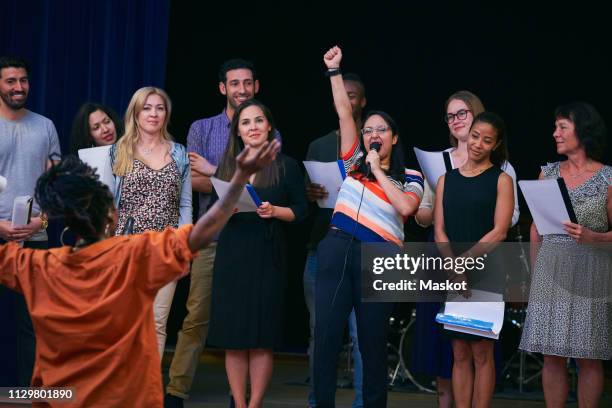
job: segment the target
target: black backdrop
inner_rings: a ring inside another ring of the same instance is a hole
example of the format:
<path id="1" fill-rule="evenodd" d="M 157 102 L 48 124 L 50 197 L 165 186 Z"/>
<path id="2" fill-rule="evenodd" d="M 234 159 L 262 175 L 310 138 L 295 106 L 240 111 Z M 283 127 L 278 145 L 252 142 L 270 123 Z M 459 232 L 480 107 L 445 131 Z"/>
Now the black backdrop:
<path id="1" fill-rule="evenodd" d="M 552 141 L 554 107 L 578 99 L 593 103 L 612 127 L 612 106 L 609 102 L 612 64 L 605 13 L 582 2 L 539 10 L 515 3 L 485 3 L 377 1 L 323 4 L 303 1 L 286 2 L 272 5 L 264 2 L 209 4 L 176 1 L 171 4 L 166 87 L 175 105 L 172 128 L 175 137 L 183 141 L 192 120 L 218 113 L 223 108 L 224 98 L 218 93 L 216 71 L 222 61 L 237 56 L 254 60 L 262 83 L 259 98 L 269 105 L 284 138 L 283 151 L 301 161 L 304 157 L 308 143 L 337 126 L 328 80 L 323 77 L 322 54 L 333 44 L 341 45 L 344 55 L 343 70 L 358 72 L 367 86 L 368 108 L 386 110 L 398 121 L 402 141 L 414 166 L 413 146 L 429 149 L 442 149 L 448 146 L 447 128 L 442 119 L 444 100 L 455 91 L 466 88 L 480 96 L 486 108 L 502 115 L 507 123 L 510 140 L 510 159 L 520 179 L 537 178 L 540 164 L 557 159 Z M 307 334 L 307 320 L 301 284 L 305 253 L 304 246 L 305 226 L 292 226 L 289 299 L 286 336 L 288 348 L 305 346 Z M 526 207 L 522 205 L 522 214 L 527 215 Z M 170 336 L 176 331 L 169 327 Z"/>
<path id="2" fill-rule="evenodd" d="M 444 100 L 454 91 L 467 88 L 482 97 L 486 107 L 503 115 L 509 128 L 511 161 L 521 179 L 536 178 L 540 164 L 557 159 L 552 141 L 554 107 L 579 98 L 593 103 L 612 127 L 610 32 L 604 7 L 586 2 L 556 3 L 545 9 L 536 10 L 537 2 L 413 2 L 397 0 L 330 2 L 290 1 L 274 3 L 249 1 L 201 2 L 158 0 L 110 0 L 102 2 L 67 0 L 0 0 L 0 54 L 18 54 L 29 58 L 33 65 L 30 108 L 54 120 L 63 146 L 67 147 L 70 122 L 80 102 L 97 99 L 123 112 L 134 89 L 144 85 L 165 86 L 175 105 L 170 129 L 178 140 L 184 142 L 191 121 L 220 112 L 225 100 L 218 94 L 216 72 L 220 62 L 237 55 L 255 61 L 263 86 L 259 97 L 271 107 L 284 138 L 283 151 L 301 161 L 309 142 L 337 126 L 322 62 L 322 53 L 334 43 L 344 47 L 344 70 L 358 72 L 366 83 L 369 108 L 387 110 L 398 122 L 403 143 L 414 165 L 411 146 L 437 150 L 447 146 L 447 129 L 441 119 Z M 306 226 L 293 226 L 287 332 L 287 348 L 306 345 L 307 321 L 301 288 Z M 182 311 L 179 306 L 168 328 L 169 343 L 173 342 Z M 175 303 L 184 303 L 185 289 L 183 281 Z"/>

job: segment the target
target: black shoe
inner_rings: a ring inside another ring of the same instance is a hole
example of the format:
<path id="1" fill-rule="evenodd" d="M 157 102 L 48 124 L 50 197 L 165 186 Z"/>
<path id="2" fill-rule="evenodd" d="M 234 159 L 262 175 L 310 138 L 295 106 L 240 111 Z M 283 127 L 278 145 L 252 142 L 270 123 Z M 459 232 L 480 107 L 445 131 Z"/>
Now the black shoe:
<path id="1" fill-rule="evenodd" d="M 166 394 L 164 400 L 164 408 L 184 408 L 184 400 L 181 398 L 170 394 Z"/>

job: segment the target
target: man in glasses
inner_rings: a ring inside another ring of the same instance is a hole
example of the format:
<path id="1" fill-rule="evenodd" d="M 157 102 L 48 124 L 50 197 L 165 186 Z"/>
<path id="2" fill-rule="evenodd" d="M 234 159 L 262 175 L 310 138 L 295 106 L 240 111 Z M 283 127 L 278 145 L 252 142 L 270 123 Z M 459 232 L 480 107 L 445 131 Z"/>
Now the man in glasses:
<path id="1" fill-rule="evenodd" d="M 26 225 L 12 225 L 12 213 L 15 198 L 21 196 L 33 196 L 37 179 L 47 169 L 50 155 L 60 155 L 60 148 L 57 131 L 52 121 L 43 116 L 26 109 L 29 90 L 29 66 L 23 59 L 12 57 L 0 57 L 0 174 L 8 180 L 7 189 L 0 194 L 0 245 L 9 241 L 23 242 L 24 247 L 33 248 L 48 248 L 48 240 L 46 231 L 47 220 L 41 213 L 37 203 L 33 202 L 31 217 Z M 17 324 L 17 352 L 10 350 L 10 358 L 5 347 L 1 353 L 7 353 L 1 361 L 9 361 L 17 359 L 17 378 L 2 378 L 5 385 L 29 386 L 35 359 L 35 338 L 31 321 L 23 296 L 0 286 L 0 310 L 3 319 L 12 319 L 13 313 Z M 11 342 L 10 337 L 15 335 L 15 329 L 5 327 L 5 341 Z M 6 375 L 12 375 L 12 370 L 5 365 L 2 371 Z"/>
<path id="2" fill-rule="evenodd" d="M 314 330 L 316 318 L 315 314 L 314 297 L 317 263 L 317 245 L 324 237 L 328 230 L 333 211 L 333 209 L 316 207 L 316 200 L 326 197 L 328 193 L 323 186 L 313 183 L 309 183 L 307 179 L 306 191 L 308 200 L 314 207 L 314 220 L 308 244 L 308 253 L 303 277 L 305 301 L 310 315 L 310 337 L 308 350 L 310 367 L 312 371 L 312 364 L 314 341 Z M 329 133 L 311 142 L 307 150 L 306 160 L 310 161 L 329 162 L 339 160 L 341 156 L 340 147 L 340 137 L 339 130 L 334 130 Z M 353 403 L 353 408 L 363 407 L 362 394 L 362 363 L 358 343 L 355 313 L 353 309 L 349 318 L 349 334 L 352 344 L 352 356 L 354 369 L 353 384 L 355 395 Z M 359 129 L 362 125 L 362 114 L 366 104 L 365 87 L 358 75 L 351 73 L 343 74 L 344 83 L 352 108 L 353 117 Z M 309 407 L 317 406 L 311 382 L 308 400 Z"/>

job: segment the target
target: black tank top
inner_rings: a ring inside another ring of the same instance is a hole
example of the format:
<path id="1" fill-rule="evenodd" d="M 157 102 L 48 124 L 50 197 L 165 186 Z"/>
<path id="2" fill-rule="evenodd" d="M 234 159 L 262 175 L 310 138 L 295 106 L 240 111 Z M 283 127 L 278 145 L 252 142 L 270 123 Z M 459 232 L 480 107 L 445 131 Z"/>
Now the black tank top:
<path id="1" fill-rule="evenodd" d="M 446 173 L 444 185 L 443 198 L 444 227 L 450 242 L 477 242 L 494 227 L 494 217 L 496 204 L 498 179 L 502 171 L 499 167 L 494 165 L 477 176 L 471 177 L 464 177 L 457 168 Z"/>

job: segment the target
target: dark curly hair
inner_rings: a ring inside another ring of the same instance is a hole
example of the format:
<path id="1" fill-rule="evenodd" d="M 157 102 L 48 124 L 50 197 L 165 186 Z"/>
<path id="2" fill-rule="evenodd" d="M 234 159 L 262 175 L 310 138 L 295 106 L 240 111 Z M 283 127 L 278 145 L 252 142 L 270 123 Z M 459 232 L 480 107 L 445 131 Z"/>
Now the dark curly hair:
<path id="1" fill-rule="evenodd" d="M 73 121 L 70 138 L 71 143 L 70 148 L 70 154 L 78 154 L 78 150 L 93 147 L 95 146 L 93 138 L 92 139 L 89 123 L 89 117 L 91 113 L 99 110 L 105 113 L 112 121 L 114 125 L 116 137 L 119 138 L 123 135 L 123 122 L 114 110 L 108 106 L 91 102 L 87 102 L 80 107 Z"/>
<path id="2" fill-rule="evenodd" d="M 112 221 L 109 214 L 113 206 L 113 197 L 107 186 L 101 182 L 94 170 L 75 156 L 69 155 L 42 175 L 37 182 L 35 190 L 35 197 L 43 212 L 51 219 L 63 219 L 66 225 L 79 237 L 89 242 L 96 241 L 104 231 L 105 226 Z"/>
<path id="3" fill-rule="evenodd" d="M 577 137 L 579 141 L 580 145 L 584 147 L 587 157 L 597 161 L 602 161 L 605 152 L 607 131 L 605 123 L 598 111 L 590 104 L 581 101 L 577 101 L 557 107 L 555 111 L 555 119 L 566 119 L 570 121 L 574 124 Z"/>

